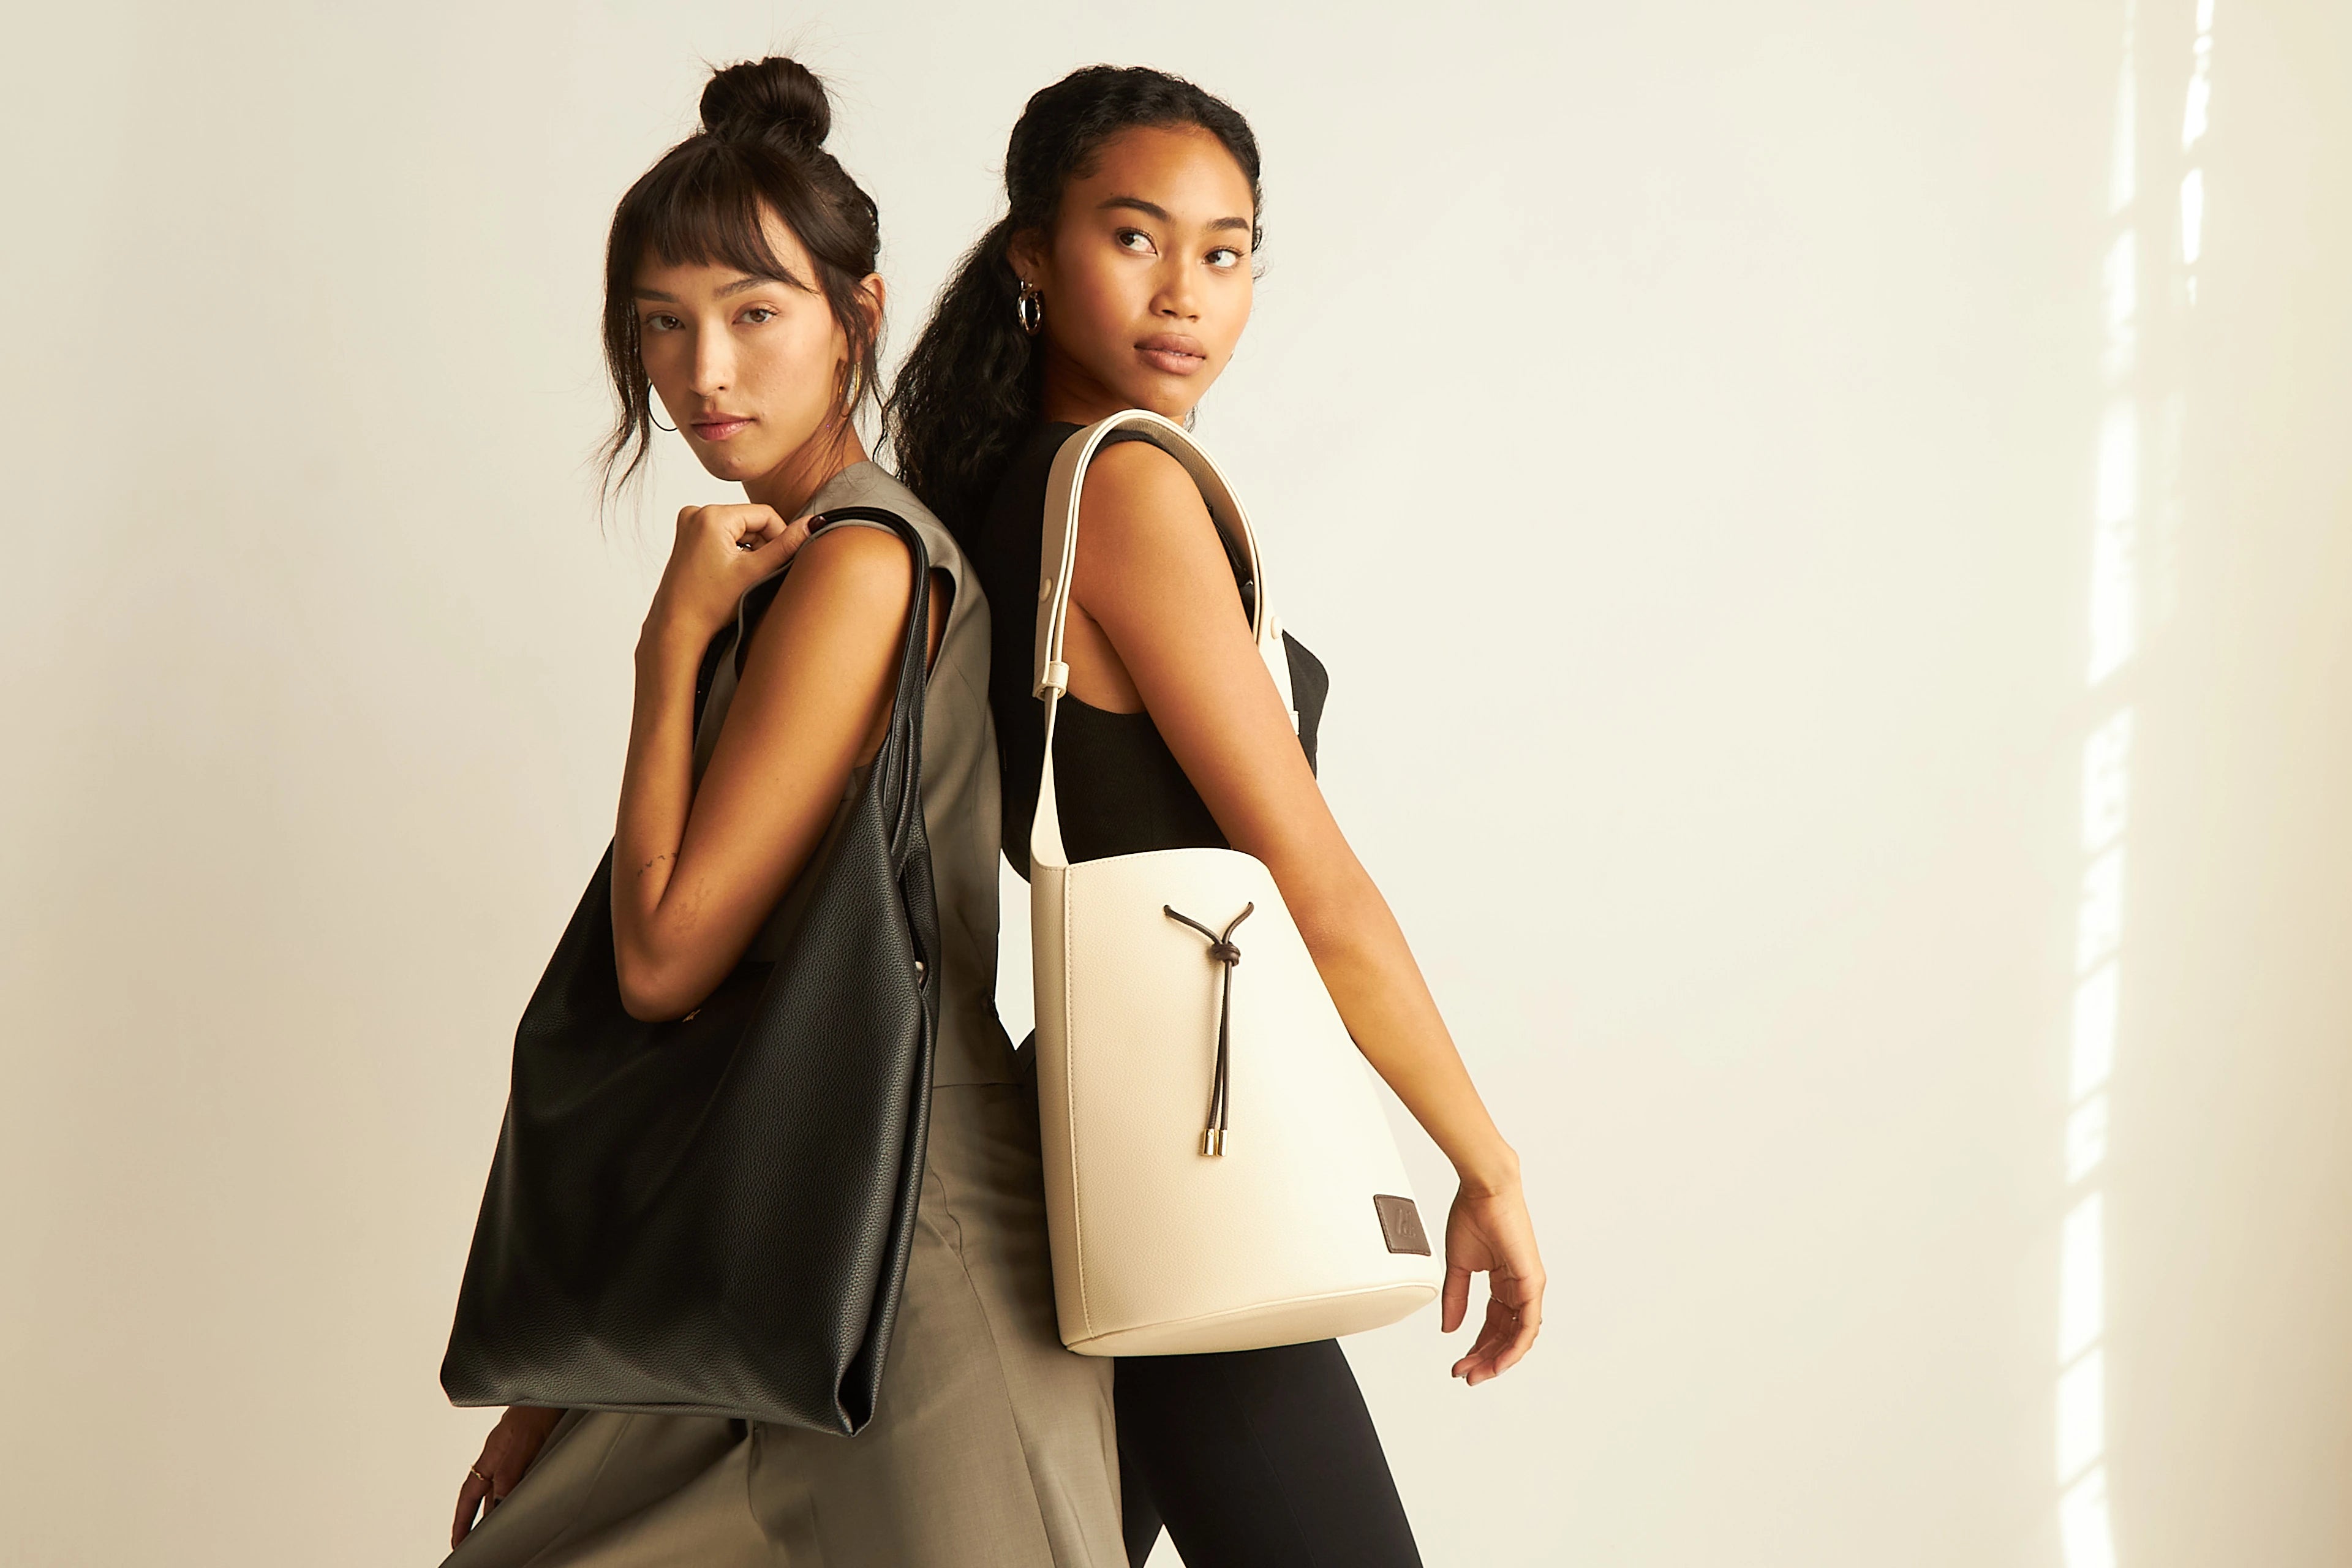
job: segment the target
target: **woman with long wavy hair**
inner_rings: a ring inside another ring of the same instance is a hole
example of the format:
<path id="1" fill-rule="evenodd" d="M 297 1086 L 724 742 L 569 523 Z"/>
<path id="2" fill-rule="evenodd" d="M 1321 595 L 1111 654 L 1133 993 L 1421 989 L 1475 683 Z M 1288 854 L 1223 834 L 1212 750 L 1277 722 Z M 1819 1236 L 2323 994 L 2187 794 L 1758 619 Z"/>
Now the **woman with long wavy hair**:
<path id="1" fill-rule="evenodd" d="M 1471 1275 L 1488 1274 L 1486 1320 L 1454 1373 L 1474 1385 L 1509 1369 L 1535 1342 L 1545 1281 L 1514 1153 L 1482 1104 L 1392 914 L 1333 821 L 1312 771 L 1328 673 L 1301 645 L 1287 643 L 1297 729 L 1252 641 L 1247 601 L 1255 587 L 1223 547 L 1202 495 L 1172 456 L 1138 439 L 1104 448 L 1088 474 L 1066 628 L 1067 684 L 1055 744 L 1062 827 L 1072 861 L 1199 845 L 1243 849 L 1267 866 L 1349 1029 L 1370 1062 L 1455 1165 L 1461 1181 L 1446 1226 L 1442 1326 L 1451 1332 L 1466 1316 Z M 1054 454 L 1077 428 L 1131 407 L 1185 422 L 1228 363 L 1250 314 L 1260 203 L 1258 146 L 1241 114 L 1192 83 L 1150 69 L 1089 67 L 1033 96 L 1012 133 L 1004 164 L 1009 212 L 962 260 L 901 373 L 888 414 L 900 475 L 962 541 L 998 610 L 991 687 L 1003 777 L 1004 843 L 1023 868 L 1045 742 L 1031 671 L 1043 503 Z M 1334 1341 L 1246 1352 L 1118 1360 L 1116 1395 L 1127 1553 L 1140 1565 L 1165 1525 L 1190 1568 L 1328 1563 L 1367 1568 L 1418 1563 L 1418 1552 L 1364 1402 Z"/>
<path id="2" fill-rule="evenodd" d="M 772 58 L 719 70 L 702 95 L 702 128 L 667 153 L 620 201 L 608 240 L 604 340 L 620 413 L 607 452 L 625 479 L 647 453 L 658 405 L 709 475 L 742 485 L 744 501 L 687 509 L 636 648 L 635 699 L 614 853 L 613 939 L 624 1005 L 640 1019 L 688 1016 L 740 960 L 778 952 L 805 912 L 793 895 L 824 854 L 883 739 L 908 615 L 909 553 L 898 535 L 868 522 L 810 527 L 827 510 L 862 505 L 898 513 L 921 536 L 931 564 L 930 667 L 922 733 L 921 798 L 940 919 L 941 996 L 924 1181 L 897 1319 L 872 1422 L 853 1437 L 715 1416 L 508 1409 L 463 1482 L 452 1539 L 461 1568 L 824 1563 L 837 1568 L 1110 1567 L 1119 1553 L 1108 1370 L 1062 1349 L 1055 1335 L 1035 1114 L 994 1011 L 997 781 L 985 689 L 991 638 L 987 604 L 966 558 L 919 500 L 866 458 L 853 416 L 873 395 L 884 299 L 876 205 L 823 147 L 831 115 L 824 88 L 800 64 Z M 715 668 L 698 727 L 694 704 L 706 647 L 730 625 L 738 637 Z"/>

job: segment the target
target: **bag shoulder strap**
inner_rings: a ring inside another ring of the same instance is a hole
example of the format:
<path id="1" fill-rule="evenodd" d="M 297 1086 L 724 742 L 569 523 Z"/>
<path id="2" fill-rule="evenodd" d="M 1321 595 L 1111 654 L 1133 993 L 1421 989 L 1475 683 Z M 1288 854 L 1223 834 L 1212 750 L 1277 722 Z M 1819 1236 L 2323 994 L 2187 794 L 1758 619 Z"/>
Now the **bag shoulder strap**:
<path id="1" fill-rule="evenodd" d="M 812 526 L 810 538 L 835 527 L 862 525 L 897 535 L 910 552 L 910 584 L 907 627 L 902 638 L 889 724 L 873 769 L 887 817 L 894 868 L 901 869 L 921 813 L 919 763 L 922 750 L 923 715 L 929 674 L 929 581 L 930 562 L 926 542 L 915 526 L 897 513 L 879 507 L 852 505 L 827 509 Z"/>
<path id="2" fill-rule="evenodd" d="M 1054 737 L 1059 700 L 1067 692 L 1068 668 L 1063 658 L 1085 473 L 1111 435 L 1133 431 L 1178 460 L 1199 488 L 1216 526 L 1239 551 L 1254 586 L 1252 637 L 1296 729 L 1297 723 L 1286 649 L 1254 531 L 1237 497 L 1211 458 L 1180 425 L 1152 412 L 1132 408 L 1072 433 L 1058 450 L 1050 471 L 1042 517 L 1041 575 L 1033 669 L 1033 693 L 1045 701 L 1045 748 L 1030 845 L 1031 865 L 1067 865 L 1058 818 L 1054 761 Z"/>

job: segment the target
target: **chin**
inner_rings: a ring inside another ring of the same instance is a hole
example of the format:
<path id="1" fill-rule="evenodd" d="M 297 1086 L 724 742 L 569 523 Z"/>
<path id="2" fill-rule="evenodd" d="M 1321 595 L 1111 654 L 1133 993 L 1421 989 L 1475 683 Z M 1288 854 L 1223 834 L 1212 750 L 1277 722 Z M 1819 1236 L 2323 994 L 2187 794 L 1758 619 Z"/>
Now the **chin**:
<path id="1" fill-rule="evenodd" d="M 1186 415 L 1198 403 L 1205 386 L 1197 387 L 1186 380 L 1169 384 L 1120 388 L 1120 395 L 1127 399 L 1127 405 L 1158 414 L 1181 425 Z"/>
<path id="2" fill-rule="evenodd" d="M 767 470 L 772 464 L 762 464 L 747 453 L 721 447 L 699 454 L 702 465 L 713 478 L 728 482 L 742 482 Z"/>

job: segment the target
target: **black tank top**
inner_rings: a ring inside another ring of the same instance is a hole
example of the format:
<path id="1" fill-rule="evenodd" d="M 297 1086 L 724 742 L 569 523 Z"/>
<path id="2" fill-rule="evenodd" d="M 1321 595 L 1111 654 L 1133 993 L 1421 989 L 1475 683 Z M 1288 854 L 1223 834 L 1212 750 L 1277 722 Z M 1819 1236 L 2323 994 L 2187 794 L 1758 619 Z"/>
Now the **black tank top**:
<path id="1" fill-rule="evenodd" d="M 1000 760 L 1004 849 L 1013 866 L 1027 877 L 1029 839 L 1043 763 L 1045 704 L 1033 694 L 1035 623 L 1042 568 L 1042 512 L 1053 458 L 1077 425 L 1043 426 L 1017 453 L 995 492 L 972 556 L 992 615 L 990 695 Z M 1230 847 L 1210 812 L 1146 712 L 1119 713 L 1096 709 L 1066 692 L 1059 705 L 1055 741 L 1060 817 L 1066 847 L 1072 862 L 1164 848 Z M 1328 671 L 1316 657 L 1286 632 L 1284 637 L 1301 744 L 1311 769 L 1316 763 L 1316 740 L 1328 689 Z M 1220 530 L 1245 619 L 1254 611 L 1255 589 L 1244 560 Z M 1146 439 L 1139 432 L 1118 432 L 1105 443 Z"/>

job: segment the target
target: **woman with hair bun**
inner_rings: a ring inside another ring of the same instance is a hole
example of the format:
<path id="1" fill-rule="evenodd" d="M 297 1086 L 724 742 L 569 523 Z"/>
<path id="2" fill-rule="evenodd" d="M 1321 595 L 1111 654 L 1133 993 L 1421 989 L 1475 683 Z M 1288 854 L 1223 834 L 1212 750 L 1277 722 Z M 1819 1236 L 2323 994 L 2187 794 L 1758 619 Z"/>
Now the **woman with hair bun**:
<path id="1" fill-rule="evenodd" d="M 992 635 L 986 598 L 955 541 L 914 495 L 866 458 L 854 416 L 873 397 L 884 299 L 876 205 L 823 147 L 831 117 L 824 87 L 800 64 L 773 58 L 718 70 L 701 98 L 702 128 L 664 155 L 621 200 L 609 234 L 603 337 L 620 412 L 605 450 L 607 480 L 625 489 L 650 452 L 656 401 L 708 473 L 743 485 L 744 501 L 686 508 L 635 651 L 635 700 L 614 850 L 613 929 L 623 1004 L 645 1020 L 686 1016 L 738 963 L 789 938 L 796 879 L 821 857 L 885 734 L 908 605 L 908 552 L 898 535 L 869 522 L 810 527 L 813 515 L 860 504 L 898 513 L 920 533 L 932 567 L 921 792 L 943 950 L 932 1106 L 916 1231 L 873 1420 L 854 1437 L 719 1417 L 509 1408 L 487 1441 L 458 1497 L 451 1561 L 467 1568 L 807 1563 L 872 1568 L 1111 1565 L 1120 1561 L 1109 1368 L 1063 1350 L 1055 1335 L 1034 1107 L 993 1010 L 998 785 L 986 685 Z M 742 626 L 734 657 L 719 659 L 698 729 L 697 674 L 714 633 Z"/>
<path id="2" fill-rule="evenodd" d="M 1202 496 L 1175 458 L 1140 439 L 1102 448 L 1087 476 L 1064 653 L 1068 668 L 1054 745 L 1061 825 L 1071 861 L 1191 847 L 1241 848 L 1266 865 L 1358 1046 L 1456 1167 L 1461 1181 L 1446 1226 L 1442 1328 L 1462 1324 L 1474 1272 L 1489 1276 L 1485 1325 L 1453 1373 L 1473 1385 L 1506 1372 L 1534 1344 L 1545 1283 L 1515 1154 L 1483 1106 L 1390 910 L 1336 826 L 1312 773 L 1328 677 L 1314 655 L 1286 641 L 1297 729 L 1253 643 L 1244 567 L 1225 550 Z M 1260 208 L 1258 147 L 1243 116 L 1195 85 L 1156 70 L 1085 68 L 1033 96 L 1012 132 L 1004 164 L 1009 209 L 952 275 L 901 374 L 891 406 L 893 450 L 903 477 L 961 540 L 999 611 L 991 690 L 1003 772 L 1004 846 L 1024 870 L 1045 742 L 1032 667 L 1043 505 L 1055 454 L 1078 428 L 1134 407 L 1185 423 L 1232 357 L 1250 313 Z M 1230 1353 L 1124 1358 L 1116 1364 L 1118 1429 L 1129 1561 L 1142 1564 L 1165 1524 L 1189 1568 L 1313 1563 L 1402 1568 L 1421 1559 L 1369 1415 L 1339 1345 L 1328 1341 Z"/>

